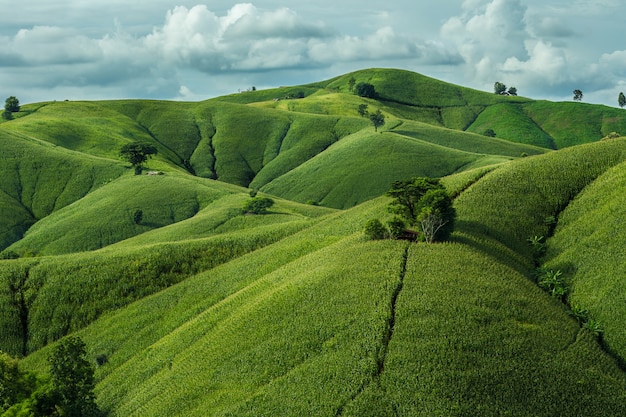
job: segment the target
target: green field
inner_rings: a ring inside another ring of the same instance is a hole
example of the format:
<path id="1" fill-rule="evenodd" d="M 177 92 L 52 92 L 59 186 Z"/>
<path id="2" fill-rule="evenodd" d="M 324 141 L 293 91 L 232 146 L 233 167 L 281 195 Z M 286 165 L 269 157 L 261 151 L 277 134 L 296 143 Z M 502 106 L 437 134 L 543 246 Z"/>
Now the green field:
<path id="1" fill-rule="evenodd" d="M 544 416 L 626 416 L 625 264 L 626 138 L 599 140 L 612 132 L 626 132 L 626 113 L 619 109 L 577 103 L 554 103 L 472 90 L 400 70 L 370 69 L 306 85 L 241 93 L 196 103 L 136 100 L 24 104 L 13 120 L 0 122 L 0 350 L 20 359 L 20 369 L 46 377 L 50 352 L 66 335 L 76 335 L 86 342 L 88 359 L 94 366 L 96 403 L 110 416 Z M 362 231 L 368 219 L 390 219 L 388 190 L 392 182 L 419 176 L 438 177 L 453 197 L 457 216 L 450 242 L 431 244 L 401 240 L 370 241 Z M 149 142 L 159 150 L 140 176 L 117 155 L 122 145 L 136 141 Z M 568 288 L 565 295 L 555 298 L 538 286 L 536 271 L 560 271 Z M 275 201 L 266 214 L 245 214 L 241 208 L 254 194 Z M 379 98 L 365 99 L 350 92 L 350 79 L 374 84 Z M 378 131 L 357 111 L 361 103 L 384 114 L 386 122 Z M 587 321 L 578 321 L 572 311 L 585 311 Z M 0 389 L 0 416 L 4 412 Z"/>

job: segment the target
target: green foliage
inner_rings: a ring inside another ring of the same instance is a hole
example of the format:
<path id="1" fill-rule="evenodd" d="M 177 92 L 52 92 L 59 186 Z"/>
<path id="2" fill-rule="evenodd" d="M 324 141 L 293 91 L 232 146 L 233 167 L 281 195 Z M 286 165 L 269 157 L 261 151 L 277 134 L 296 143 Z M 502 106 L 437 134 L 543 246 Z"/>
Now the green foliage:
<path id="1" fill-rule="evenodd" d="M 361 82 L 356 85 L 355 89 L 355 93 L 359 96 L 361 97 L 374 99 L 378 97 L 375 87 L 371 84 L 369 83 Z"/>
<path id="2" fill-rule="evenodd" d="M 374 113 L 369 114 L 369 118 L 376 131 L 377 131 L 379 127 L 383 126 L 385 123 L 385 117 L 380 110 L 378 110 Z"/>
<path id="3" fill-rule="evenodd" d="M 626 107 L 626 97 L 623 92 L 620 92 L 618 96 L 618 104 L 622 109 L 625 105 Z"/>
<path id="4" fill-rule="evenodd" d="M 36 381 L 33 374 L 25 373 L 19 369 L 18 360 L 13 358 L 0 350 L 0 416 L 11 407 L 23 401 L 30 396 L 35 389 L 36 385 Z"/>
<path id="5" fill-rule="evenodd" d="M 245 202 L 242 209 L 243 213 L 256 214 L 263 214 L 267 213 L 267 209 L 274 205 L 274 200 L 268 197 L 255 197 Z"/>
<path id="6" fill-rule="evenodd" d="M 581 90 L 577 89 L 576 88 L 573 92 L 573 100 L 576 101 L 582 101 L 583 97 L 583 93 Z"/>
<path id="7" fill-rule="evenodd" d="M 379 219 L 375 219 L 371 219 L 367 221 L 364 228 L 364 232 L 367 237 L 372 240 L 379 240 L 387 238 L 387 231 L 384 226 Z"/>
<path id="8" fill-rule="evenodd" d="M 439 179 L 424 177 L 415 177 L 409 180 L 397 181 L 393 182 L 391 188 L 387 191 L 386 195 L 394 199 L 390 204 L 390 211 L 400 215 L 411 225 L 415 224 L 417 217 L 423 207 L 420 205 L 422 199 L 429 190 L 437 189 L 441 186 Z"/>
<path id="9" fill-rule="evenodd" d="M 96 404 L 94 390 L 95 384 L 93 368 L 86 358 L 86 346 L 80 338 L 74 337 L 68 337 L 54 347 L 49 359 L 51 383 L 58 395 L 60 400 L 58 407 L 60 415 L 71 417 L 96 416 L 100 414 Z"/>
<path id="10" fill-rule="evenodd" d="M 20 110 L 19 100 L 14 96 L 9 96 L 5 101 L 5 105 L 4 107 L 5 113 L 19 112 Z"/>
<path id="11" fill-rule="evenodd" d="M 401 218 L 395 215 L 392 219 L 387 222 L 387 227 L 390 239 L 398 239 L 404 236 L 406 225 L 405 221 Z"/>
<path id="12" fill-rule="evenodd" d="M 542 269 L 537 276 L 537 281 L 538 285 L 553 297 L 564 300 L 568 294 L 569 288 L 561 270 L 556 270 Z"/>
<path id="13" fill-rule="evenodd" d="M 506 85 L 498 81 L 494 83 L 494 93 L 500 95 L 506 92 Z"/>
<path id="14" fill-rule="evenodd" d="M 143 218 L 143 211 L 139 209 L 138 209 L 134 211 L 133 216 L 133 220 L 135 224 L 140 224 Z"/>
<path id="15" fill-rule="evenodd" d="M 358 113 L 361 117 L 365 117 L 369 114 L 368 111 L 368 105 L 363 103 L 360 103 L 358 107 Z"/>
<path id="16" fill-rule="evenodd" d="M 158 152 L 157 148 L 153 145 L 149 143 L 128 143 L 121 148 L 119 153 L 121 157 L 132 165 L 135 169 L 135 175 L 141 174 L 142 170 L 142 165 L 150 158 Z"/>
<path id="17" fill-rule="evenodd" d="M 430 189 L 419 199 L 417 207 L 418 209 L 417 222 L 420 226 L 424 240 L 428 243 L 432 243 L 435 241 L 442 241 L 448 239 L 454 227 L 455 210 L 452 204 L 452 200 L 442 184 L 438 184 L 438 187 Z"/>

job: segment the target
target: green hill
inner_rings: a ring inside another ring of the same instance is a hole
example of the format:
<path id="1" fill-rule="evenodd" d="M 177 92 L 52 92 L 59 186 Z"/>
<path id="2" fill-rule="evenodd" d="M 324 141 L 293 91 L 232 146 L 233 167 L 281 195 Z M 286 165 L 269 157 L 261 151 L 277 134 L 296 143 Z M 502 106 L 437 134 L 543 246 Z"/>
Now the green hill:
<path id="1" fill-rule="evenodd" d="M 626 343 L 621 326 L 626 316 L 622 260 L 626 139 L 599 140 L 610 132 L 625 132 L 626 117 L 621 110 L 578 103 L 553 103 L 471 90 L 405 71 L 372 68 L 307 85 L 242 93 L 194 103 L 136 100 L 26 104 L 13 120 L 0 123 L 0 251 L 0 350 L 20 357 L 20 368 L 46 375 L 50 350 L 66 335 L 78 335 L 86 342 L 88 359 L 96 365 L 96 402 L 111 416 L 530 416 L 595 416 L 626 415 Z M 392 182 L 416 176 L 440 177 L 453 197 L 457 216 L 451 241 L 432 245 L 418 242 L 367 239 L 362 230 L 368 219 L 389 219 L 387 190 Z M 121 145 L 142 140 L 157 146 L 158 154 L 146 164 L 152 175 L 138 175 L 117 156 Z M 537 286 L 536 272 L 546 270 L 562 271 L 569 290 L 560 300 Z M 242 205 L 256 194 L 275 200 L 267 215 L 243 214 Z M 378 132 L 357 110 L 363 104 L 384 114 L 387 122 Z M 373 83 L 379 96 L 375 99 L 358 97 L 350 91 L 351 81 Z M 586 311 L 585 323 L 572 316 L 572 311 Z"/>

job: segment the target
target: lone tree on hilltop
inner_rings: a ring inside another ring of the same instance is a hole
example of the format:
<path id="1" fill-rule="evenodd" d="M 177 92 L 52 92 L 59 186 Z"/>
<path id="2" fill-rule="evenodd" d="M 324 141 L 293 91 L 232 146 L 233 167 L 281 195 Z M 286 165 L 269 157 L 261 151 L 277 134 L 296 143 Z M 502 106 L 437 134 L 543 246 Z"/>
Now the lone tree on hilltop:
<path id="1" fill-rule="evenodd" d="M 369 83 L 365 83 L 361 82 L 356 85 L 355 91 L 358 96 L 367 98 L 371 98 L 373 99 L 377 97 L 377 93 L 374 86 L 373 85 Z"/>
<path id="2" fill-rule="evenodd" d="M 20 110 L 19 100 L 14 96 L 11 96 L 6 99 L 4 108 L 3 117 L 5 120 L 9 120 L 13 119 L 12 113 L 15 112 L 19 112 Z"/>
<path id="3" fill-rule="evenodd" d="M 626 97 L 623 92 L 620 92 L 618 98 L 618 103 L 621 108 L 623 108 L 625 105 L 626 107 Z"/>
<path id="4" fill-rule="evenodd" d="M 135 142 L 124 145 L 120 150 L 120 156 L 134 167 L 135 175 L 140 175 L 144 166 L 141 166 L 153 155 L 157 154 L 157 150 L 155 146 L 149 143 Z"/>
<path id="5" fill-rule="evenodd" d="M 583 92 L 579 89 L 575 89 L 573 92 L 573 100 L 576 101 L 582 101 L 583 97 Z"/>
<path id="6" fill-rule="evenodd" d="M 515 87 L 509 87 L 508 92 L 509 95 L 513 96 L 517 96 L 517 88 Z"/>
<path id="7" fill-rule="evenodd" d="M 494 83 L 494 93 L 499 95 L 505 93 L 507 88 L 505 84 L 498 81 Z"/>
<path id="8" fill-rule="evenodd" d="M 19 100 L 14 96 L 11 96 L 6 99 L 5 104 L 5 111 L 12 112 L 19 112 L 20 110 Z"/>

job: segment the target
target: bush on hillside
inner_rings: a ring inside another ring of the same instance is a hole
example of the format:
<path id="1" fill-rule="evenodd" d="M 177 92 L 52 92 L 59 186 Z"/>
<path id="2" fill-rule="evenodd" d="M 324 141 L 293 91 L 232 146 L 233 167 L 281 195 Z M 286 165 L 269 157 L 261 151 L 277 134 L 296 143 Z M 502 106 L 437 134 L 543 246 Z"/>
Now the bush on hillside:
<path id="1" fill-rule="evenodd" d="M 365 225 L 364 232 L 367 237 L 372 240 L 381 240 L 387 238 L 387 231 L 382 223 L 379 219 L 370 219 Z"/>
<path id="2" fill-rule="evenodd" d="M 377 97 L 377 93 L 374 86 L 372 84 L 368 83 L 358 83 L 356 86 L 355 91 L 358 96 L 367 98 L 371 98 L 373 99 Z"/>
<path id="3" fill-rule="evenodd" d="M 265 214 L 267 211 L 267 209 L 274 205 L 274 201 L 270 198 L 266 197 L 254 197 L 244 203 L 242 210 L 244 214 Z"/>

